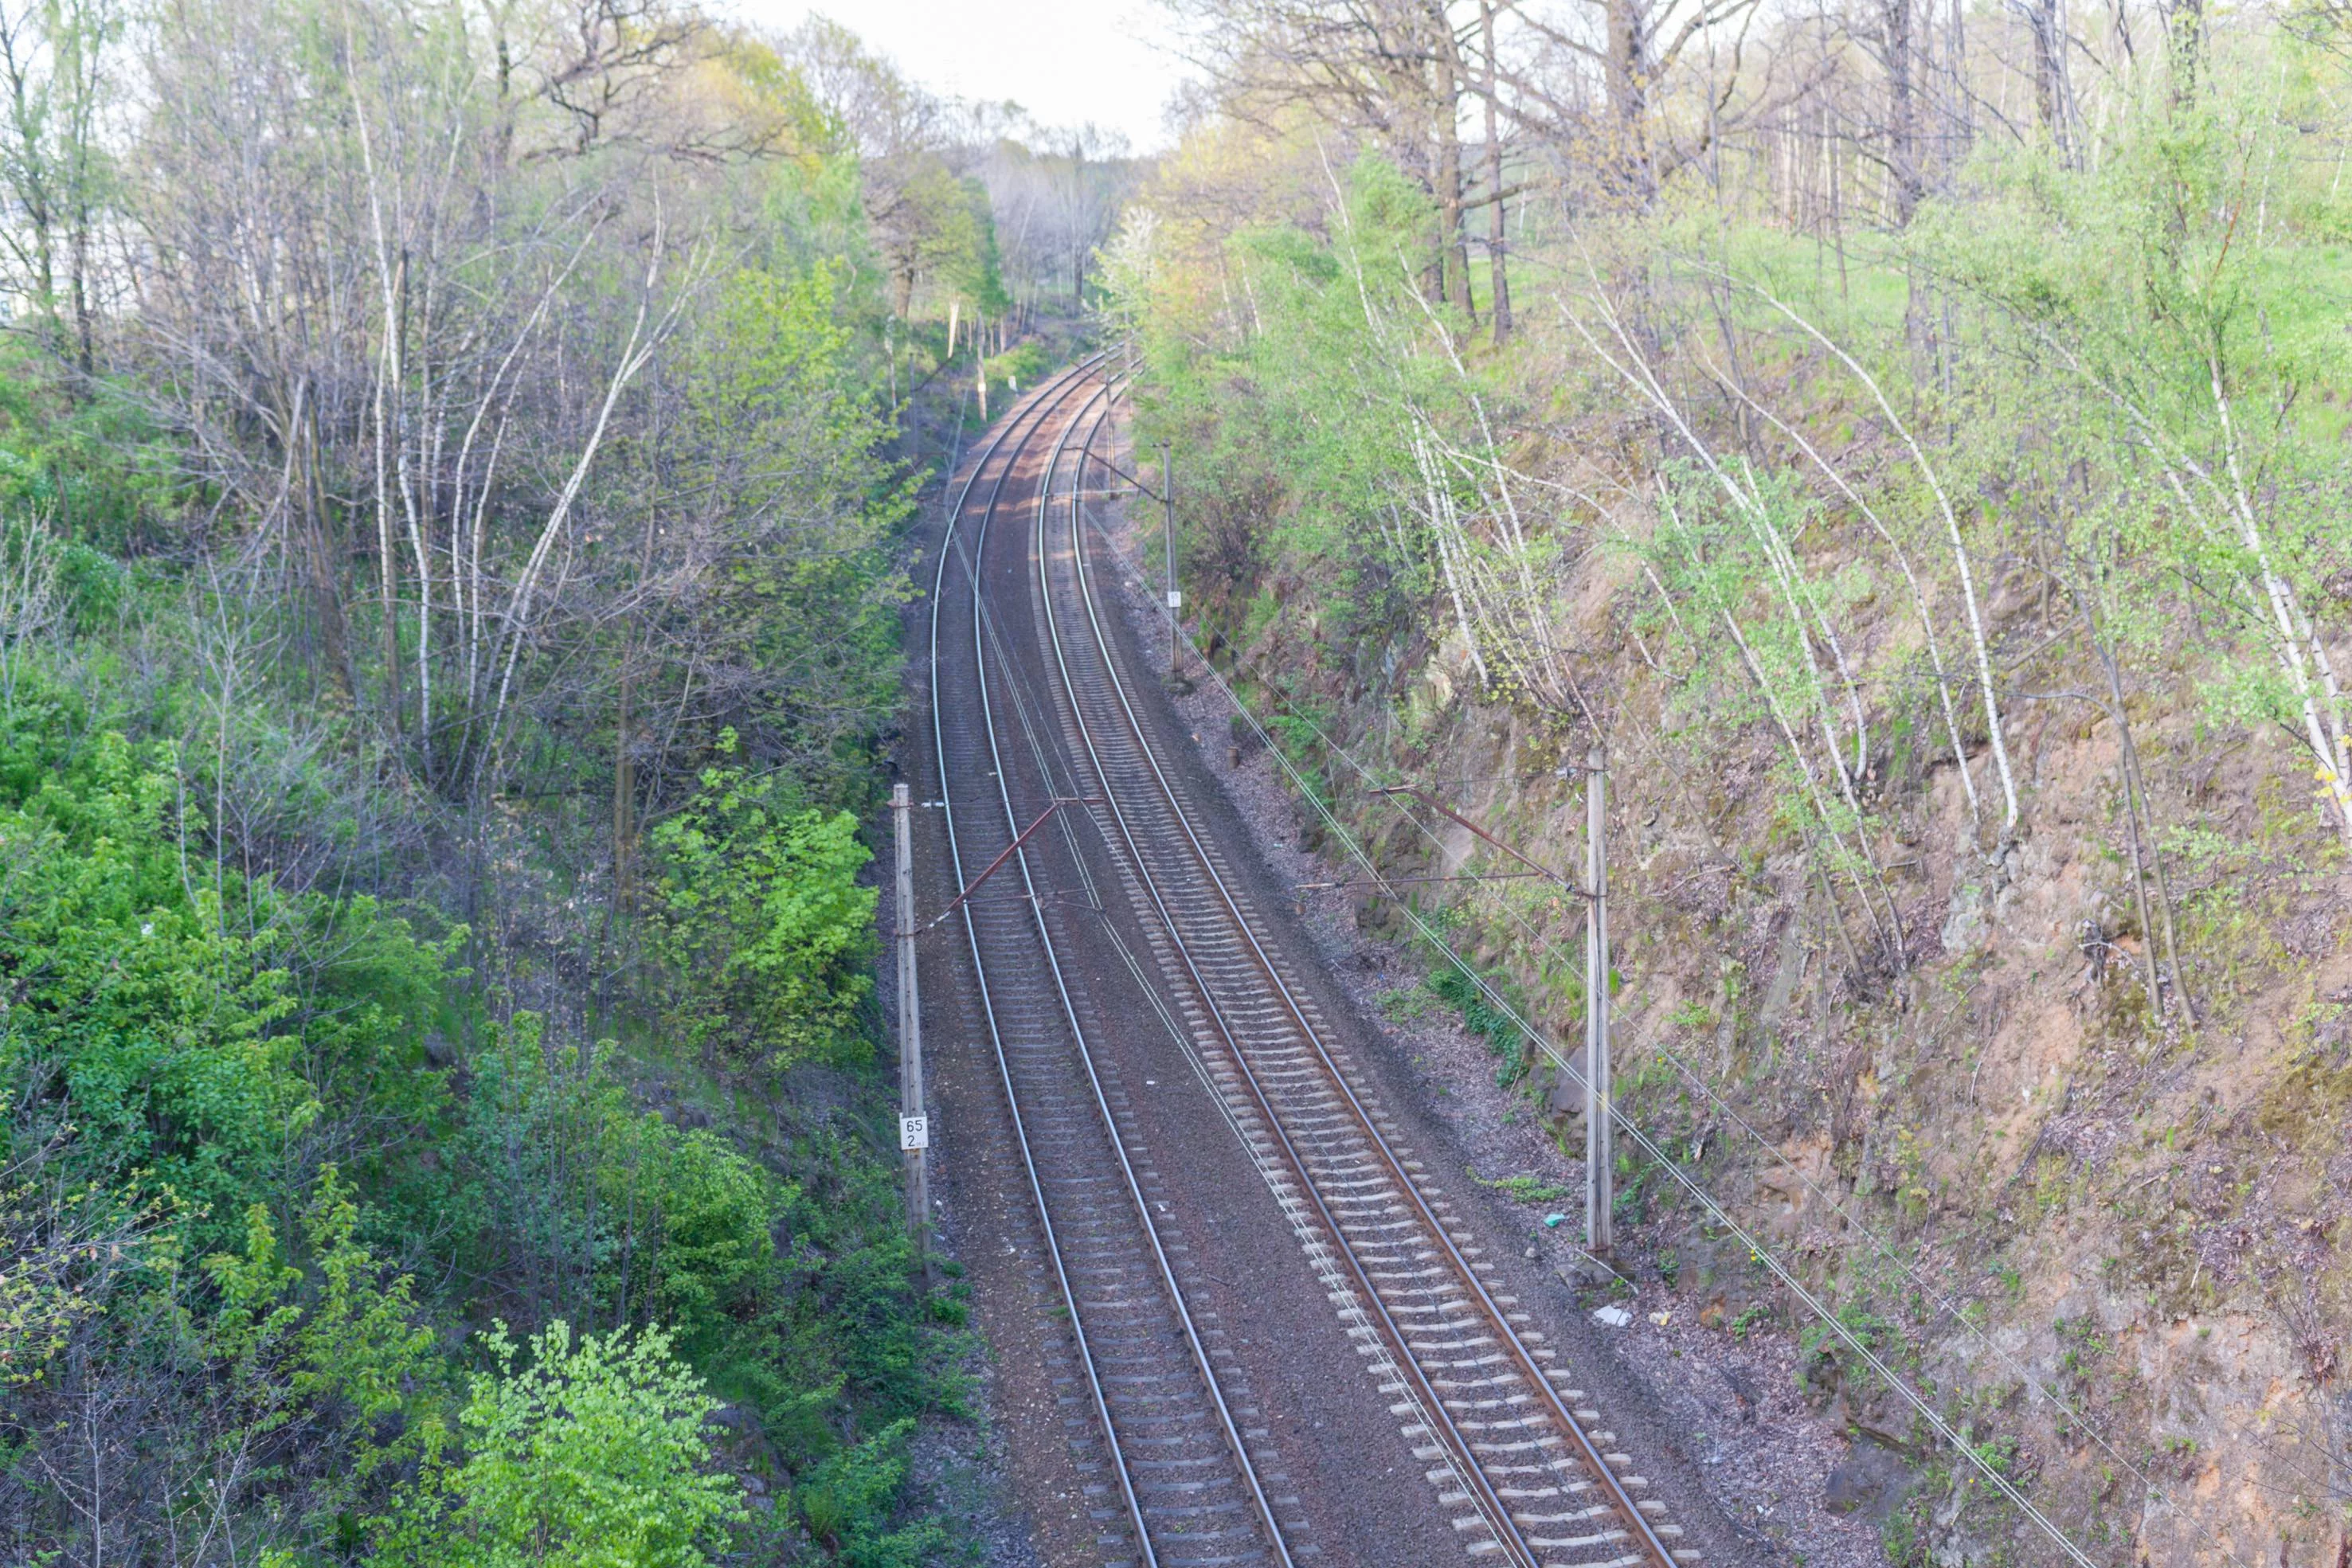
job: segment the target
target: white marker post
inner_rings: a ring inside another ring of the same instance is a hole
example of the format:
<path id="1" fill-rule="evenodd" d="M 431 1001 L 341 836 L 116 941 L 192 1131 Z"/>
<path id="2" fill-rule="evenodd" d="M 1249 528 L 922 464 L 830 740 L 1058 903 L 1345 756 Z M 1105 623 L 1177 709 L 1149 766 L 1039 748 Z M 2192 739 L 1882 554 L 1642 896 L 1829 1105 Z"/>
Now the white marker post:
<path id="1" fill-rule="evenodd" d="M 900 1147 L 905 1157 L 907 1219 L 927 1281 L 932 1278 L 933 1267 L 928 1243 L 929 1218 L 927 1153 L 931 1139 L 925 1105 L 915 944 L 917 931 L 913 903 L 910 786 L 902 782 L 894 787 L 892 801 L 896 846 L 896 899 L 901 1093 Z"/>
<path id="2" fill-rule="evenodd" d="M 1609 946 L 1606 911 L 1605 791 L 1604 748 L 1597 744 L 1590 748 L 1587 760 L 1589 915 L 1587 926 L 1586 1112 L 1587 1134 L 1586 1231 L 1588 1249 L 1597 1256 L 1607 1257 L 1613 1243 L 1613 1132 L 1611 1103 L 1612 1092 L 1609 1030 Z"/>

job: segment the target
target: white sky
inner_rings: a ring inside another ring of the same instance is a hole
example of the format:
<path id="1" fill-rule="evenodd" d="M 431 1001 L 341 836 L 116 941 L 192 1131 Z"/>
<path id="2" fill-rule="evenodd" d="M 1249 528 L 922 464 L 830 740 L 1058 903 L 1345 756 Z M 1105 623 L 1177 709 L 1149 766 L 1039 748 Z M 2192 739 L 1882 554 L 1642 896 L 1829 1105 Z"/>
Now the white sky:
<path id="1" fill-rule="evenodd" d="M 846 26 L 917 82 L 943 95 L 984 101 L 1014 100 L 1043 124 L 1073 126 L 1088 120 L 1123 133 L 1138 154 L 1162 149 L 1171 141 L 1161 123 L 1162 108 L 1189 69 L 1166 48 L 1173 40 L 1165 15 L 1147 0 L 730 0 L 726 8 L 748 23 L 789 30 L 814 11 Z"/>

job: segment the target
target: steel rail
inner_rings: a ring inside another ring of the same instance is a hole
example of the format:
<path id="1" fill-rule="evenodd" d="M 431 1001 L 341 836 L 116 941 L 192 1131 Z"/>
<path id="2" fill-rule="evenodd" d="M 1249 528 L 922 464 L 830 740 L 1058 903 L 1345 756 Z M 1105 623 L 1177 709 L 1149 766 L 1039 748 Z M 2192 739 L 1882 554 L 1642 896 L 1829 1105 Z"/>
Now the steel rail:
<path id="1" fill-rule="evenodd" d="M 1013 1118 L 1016 1145 L 1093 1402 L 1145 1563 L 1157 1566 L 1139 1499 L 1117 1437 L 1101 1382 L 1087 1343 L 1076 1297 L 1055 1235 L 1036 1163 L 1022 1120 L 971 908 L 965 904 L 963 921 L 985 1019 Z M 1017 406 L 973 462 L 947 512 L 935 572 L 930 611 L 929 662 L 935 765 L 940 770 L 941 805 L 957 884 L 964 881 L 951 805 L 940 696 L 940 612 L 952 542 L 972 486 L 1009 437 L 1033 412 L 1049 411 L 1076 386 L 1091 365 L 1083 363 L 1061 378 L 1061 384 L 1040 390 L 1025 409 Z M 1010 468 L 1009 457 L 991 494 L 991 508 Z M 977 563 L 968 570 L 979 599 Z"/>
<path id="2" fill-rule="evenodd" d="M 1331 1241 L 1335 1255 L 1344 1261 L 1360 1295 L 1392 1350 L 1392 1363 L 1411 1382 L 1417 1405 L 1436 1417 L 1454 1468 L 1465 1482 L 1496 1541 L 1525 1568 L 1540 1568 L 1540 1560 L 1478 1463 L 1471 1442 L 1462 1434 L 1344 1230 L 1251 1063 L 1223 1008 L 1220 1006 L 1164 898 L 1110 783 L 1072 679 L 1045 573 L 1049 547 L 1041 528 L 1035 558 L 1053 650 L 1071 714 L 1107 803 L 1174 954 L 1178 956 L 1266 1127 Z M 1072 534 L 1074 550 L 1083 549 L 1074 497 Z"/>
<path id="3" fill-rule="evenodd" d="M 971 484 L 1024 418 L 1037 416 L 1028 432 L 1012 444 L 988 496 L 965 566 L 971 587 L 974 677 L 981 697 L 982 718 L 1009 831 L 1018 828 L 991 696 L 982 573 L 988 535 L 1013 465 L 1050 417 L 1101 363 L 1099 355 L 1077 367 L 1013 415 L 968 476 L 943 532 L 933 592 L 930 647 L 932 727 L 952 862 L 960 883 L 963 874 L 948 773 L 940 675 L 940 616 L 945 601 L 945 575 Z M 1103 1088 L 1039 900 L 1024 833 L 990 865 L 992 871 L 1009 856 L 1016 860 L 1038 938 L 1100 1119 L 1171 1306 L 1216 1414 L 1225 1444 L 1248 1490 L 1276 1560 L 1286 1568 L 1294 1564 L 1280 1527 L 1226 1401 L 1150 1213 Z M 995 1055 L 1024 1167 L 1088 1384 L 1145 1563 L 1158 1564 L 1157 1547 L 1085 1329 L 1078 1300 L 1053 1223 L 1001 1030 L 975 925 L 966 904 L 964 924 Z M 1063 423 L 1040 486 L 1041 497 L 1050 492 L 1050 481 L 1075 418 Z M 1087 408 L 1110 395 L 1107 384 L 1088 397 Z"/>
<path id="4" fill-rule="evenodd" d="M 1277 1560 L 1287 1568 L 1292 1562 L 1279 1525 L 1224 1397 L 1207 1352 L 1175 1276 L 1104 1092 L 1041 905 L 1033 902 L 1031 913 L 1100 1113 L 1167 1292 L 1215 1410 L 1225 1441 L 1247 1486 Z M 975 656 L 983 721 L 1009 831 L 1021 825 L 1011 797 L 988 685 L 986 648 L 982 640 L 983 606 L 980 577 L 997 499 L 993 492 L 974 543 L 971 568 Z M 1037 508 L 1041 523 L 1051 496 L 1052 480 L 1071 432 L 1095 403 L 1108 404 L 1113 389 L 1107 383 L 1062 425 L 1038 486 Z M 1036 893 L 1026 849 L 1015 852 L 1024 888 L 1034 898 Z"/>
<path id="5" fill-rule="evenodd" d="M 1569 1437 L 1632 1537 L 1659 1568 L 1676 1568 L 1676 1558 L 1535 1358 L 1426 1200 L 1346 1078 L 1287 983 L 1282 977 L 1200 837 L 1142 727 L 1114 660 L 1093 591 L 1077 500 L 1071 507 L 1071 538 L 1074 570 L 1098 655 L 1139 754 L 1149 766 L 1171 818 L 1240 936 L 1363 1135 L 1485 1316 L 1489 1325 L 1560 1429 Z M 1427 1381 L 1350 1244 L 1339 1228 L 1314 1181 L 1306 1177 L 1305 1166 L 1242 1051 L 1229 1021 L 1213 998 L 1148 868 L 1082 716 L 1077 726 L 1087 743 L 1101 793 L 1107 800 L 1168 933 L 1267 1121 L 1301 1176 L 1303 1187 L 1312 1195 L 1337 1245 L 1359 1276 L 1403 1357 L 1425 1386 Z M 1498 1542 L 1524 1553 L 1529 1564 L 1540 1561 L 1495 1492 L 1470 1448 L 1444 1414 L 1451 1436 L 1468 1453 L 1482 1490 L 1508 1521 L 1507 1532 L 1498 1531 Z M 1049 628 L 1055 639 L 1055 656 L 1063 673 L 1066 694 L 1076 714 L 1078 703 L 1053 615 L 1050 593 L 1046 598 Z M 1042 582 L 1045 555 L 1042 538 L 1037 558 Z M 1436 1409 L 1444 1410 L 1431 1390 Z"/>

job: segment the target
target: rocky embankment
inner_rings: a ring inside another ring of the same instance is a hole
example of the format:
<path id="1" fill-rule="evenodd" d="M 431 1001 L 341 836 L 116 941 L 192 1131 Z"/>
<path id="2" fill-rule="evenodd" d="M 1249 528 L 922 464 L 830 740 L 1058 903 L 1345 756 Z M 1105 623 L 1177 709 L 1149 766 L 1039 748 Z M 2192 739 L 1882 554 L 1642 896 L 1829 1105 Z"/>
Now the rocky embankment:
<path id="1" fill-rule="evenodd" d="M 1990 593 L 1990 639 L 2018 695 L 2005 718 L 2021 810 L 2013 829 L 1969 809 L 1955 758 L 1886 724 L 1863 773 L 1876 870 L 1858 877 L 1811 855 L 1777 813 L 1770 735 L 1693 725 L 1626 621 L 1630 593 L 1594 553 L 1567 591 L 1563 645 L 1615 652 L 1590 700 L 1609 717 L 1618 1074 L 1631 1114 L 1868 1346 L 2096 1563 L 2352 1563 L 2352 1409 L 2343 1357 L 2352 1327 L 2352 956 L 2346 953 L 2347 859 L 2309 806 L 2307 770 L 2286 741 L 2131 693 L 2128 711 L 2156 831 L 2142 913 L 2116 729 L 2023 580 Z M 1818 1563 L 1832 1541 L 1806 1521 L 1864 1519 L 1901 1563 L 2054 1562 L 2053 1543 L 1756 1260 L 1638 1156 L 1621 1174 L 1622 1275 L 1592 1299 L 1631 1296 L 1632 1356 L 1743 1367 L 1717 1402 L 1766 1409 L 1790 1394 L 1846 1447 L 1809 1472 L 1775 1536 Z M 1483 696 L 1465 646 L 1428 641 L 1371 653 L 1336 642 L 1302 584 L 1271 584 L 1281 609 L 1241 645 L 1209 637 L 1213 661 L 1255 710 L 1313 716 L 1274 731 L 1387 877 L 1437 878 L 1511 868 L 1460 828 L 1379 795 L 1337 753 L 1411 780 L 1538 860 L 1574 866 L 1583 852 L 1582 720 Z M 1580 1038 L 1580 912 L 1528 880 L 1399 883 L 1559 1041 Z M 1507 1030 L 1489 1030 L 1515 1123 L 1543 1131 L 1517 1168 L 1475 1173 L 1537 1190 L 1577 1176 L 1574 1102 L 1540 1059 L 1517 1071 Z M 1363 951 L 1393 953 L 1401 972 L 1371 977 L 1400 1022 L 1454 1006 L 1418 980 L 1427 963 L 1394 903 L 1364 887 L 1329 891 Z M 1297 841 L 1340 881 L 1353 873 L 1319 816 L 1292 794 Z M 2151 1007 L 2147 955 L 2168 921 L 2187 987 Z M 1243 768 L 1255 737 L 1239 724 L 1203 741 Z M 1967 759 L 1990 794 L 1990 759 Z"/>

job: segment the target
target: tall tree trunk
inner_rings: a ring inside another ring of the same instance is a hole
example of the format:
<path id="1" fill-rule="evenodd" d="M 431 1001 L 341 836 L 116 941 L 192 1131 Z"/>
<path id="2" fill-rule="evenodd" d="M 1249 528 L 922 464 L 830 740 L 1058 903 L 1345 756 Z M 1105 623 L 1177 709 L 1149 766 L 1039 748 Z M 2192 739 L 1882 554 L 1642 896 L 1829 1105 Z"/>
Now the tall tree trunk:
<path id="1" fill-rule="evenodd" d="M 2033 50 L 2035 109 L 2039 123 L 2062 155 L 2070 153 L 2072 106 L 2065 68 L 2066 31 L 2058 0 L 2026 0 L 2026 16 Z"/>
<path id="2" fill-rule="evenodd" d="M 94 7 L 76 7 L 68 28 L 72 44 L 69 56 L 73 96 L 68 114 L 68 145 L 63 150 L 69 172 L 67 191 L 68 290 L 74 317 L 77 365 L 85 378 L 94 374 L 94 321 L 90 298 L 91 243 L 96 191 L 95 120 L 102 88 L 101 56 L 108 31 L 106 20 Z"/>
<path id="3" fill-rule="evenodd" d="M 320 641 L 320 654 L 331 689 L 347 707 L 354 699 L 354 683 L 349 655 L 347 627 L 340 594 L 336 558 L 331 537 L 325 486 L 320 468 L 319 423 L 315 402 L 298 392 L 293 437 L 298 444 L 302 528 Z"/>
<path id="4" fill-rule="evenodd" d="M 1489 216 L 1490 305 L 1493 343 L 1499 348 L 1509 340 L 1512 324 L 1506 253 L 1507 230 L 1504 187 L 1504 159 L 1499 139 L 1496 99 L 1499 89 L 1494 30 L 1494 0 L 1481 0 L 1482 45 L 1486 61 L 1484 120 L 1486 143 Z"/>
<path id="5" fill-rule="evenodd" d="M 1886 130 L 1895 226 L 1907 227 L 1916 213 L 1922 189 L 1917 147 L 1916 68 L 1913 0 L 1885 0 L 1884 19 L 1888 100 Z"/>
<path id="6" fill-rule="evenodd" d="M 2203 0 L 2174 0 L 2168 10 L 2168 44 L 2171 64 L 2171 101 L 2176 110 L 2190 106 L 2197 95 L 2202 62 L 2204 22 Z"/>
<path id="7" fill-rule="evenodd" d="M 635 833 L 634 811 L 636 783 L 632 733 L 636 649 L 636 626 L 634 617 L 625 647 L 615 715 L 615 761 L 612 811 L 612 854 L 614 883 L 611 905 L 615 912 L 625 913 L 632 895 Z"/>
<path id="8" fill-rule="evenodd" d="M 89 216 L 86 210 L 78 212 L 68 246 L 69 291 L 76 331 L 76 362 L 84 378 L 94 375 L 94 321 L 89 296 Z"/>
<path id="9" fill-rule="evenodd" d="M 1470 288 L 1464 208 L 1459 111 L 1461 72 L 1450 22 L 1442 5 L 1432 5 L 1437 68 L 1434 122 L 1437 148 L 1435 180 L 1440 227 L 1440 269 L 1443 296 L 1467 316 L 1475 316 Z"/>
<path id="10" fill-rule="evenodd" d="M 1919 44 L 1913 0 L 1883 0 L 1885 65 L 1887 79 L 1887 147 L 1895 224 L 1897 229 L 1908 229 L 1922 196 L 1918 131 Z M 1911 356 L 1915 379 L 1924 380 L 1927 370 L 1930 332 L 1928 312 L 1919 267 L 1914 262 L 1906 267 L 1905 339 Z"/>
<path id="11" fill-rule="evenodd" d="M 5 193 L 20 211 L 29 239 L 33 307 L 42 315 L 45 331 L 55 332 L 57 326 L 55 289 L 55 232 L 58 217 L 49 175 L 45 103 L 39 98 L 32 72 L 41 47 L 29 13 L 19 26 L 16 19 L 0 11 L 0 70 L 5 70 L 8 96 L 9 136 L 18 151 L 6 163 L 7 185 Z"/>
<path id="12" fill-rule="evenodd" d="M 632 738 L 634 693 L 639 649 L 643 641 L 644 612 L 641 607 L 631 617 L 625 636 L 615 718 L 615 764 L 613 802 L 613 907 L 625 915 L 631 903 L 634 881 L 635 842 L 635 767 Z M 649 510 L 642 538 L 636 588 L 641 595 L 648 580 L 656 539 L 655 513 Z"/>
<path id="13" fill-rule="evenodd" d="M 1652 172 L 1646 146 L 1647 76 L 1645 19 L 1640 0 L 1606 0 L 1606 85 L 1614 145 L 1610 151 L 1610 162 L 1617 171 L 1618 193 L 1636 205 L 1646 205 L 1653 193 Z"/>
<path id="14" fill-rule="evenodd" d="M 387 407 L 404 396 L 403 338 L 405 313 L 387 298 L 383 326 L 384 340 L 377 369 L 373 413 L 374 441 L 381 651 L 385 682 L 383 701 L 389 733 L 397 739 L 404 728 L 404 696 L 398 622 L 396 557 L 393 540 L 393 503 L 387 466 L 394 462 L 393 443 L 404 439 L 396 412 Z M 430 715 L 420 712 L 418 732 L 421 759 L 429 775 L 431 765 Z M 393 294 L 405 292 L 405 257 Z"/>

